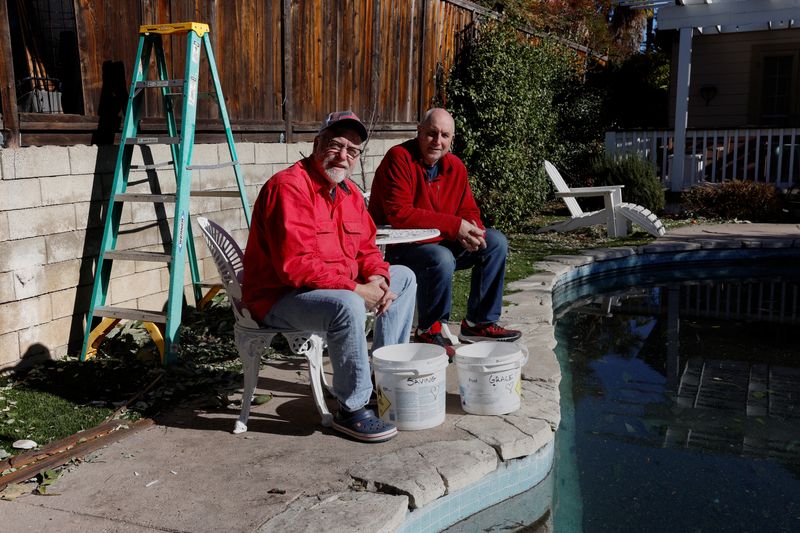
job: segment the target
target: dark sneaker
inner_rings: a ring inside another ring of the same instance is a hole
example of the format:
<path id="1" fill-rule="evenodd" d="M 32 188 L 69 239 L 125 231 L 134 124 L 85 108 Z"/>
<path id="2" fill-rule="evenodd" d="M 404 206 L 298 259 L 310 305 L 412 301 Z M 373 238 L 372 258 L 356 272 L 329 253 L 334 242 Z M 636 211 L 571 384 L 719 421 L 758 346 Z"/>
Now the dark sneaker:
<path id="1" fill-rule="evenodd" d="M 387 441 L 397 435 L 397 428 L 392 424 L 385 422 L 376 416 L 372 410 L 366 408 L 362 408 L 353 412 L 349 412 L 341 409 L 334 415 L 332 423 L 332 428 L 337 431 L 363 442 L 375 443 Z"/>
<path id="2" fill-rule="evenodd" d="M 477 324 L 471 327 L 462 319 L 460 331 L 458 337 L 460 341 L 468 343 L 483 341 L 498 341 L 509 342 L 517 340 L 521 337 L 521 332 L 517 330 L 506 329 L 496 324 L 485 324 L 483 325 Z"/>
<path id="3" fill-rule="evenodd" d="M 426 331 L 422 331 L 417 328 L 414 338 L 415 342 L 431 344 L 442 346 L 446 351 L 448 358 L 452 359 L 455 354 L 455 350 L 447 339 L 443 336 L 441 323 L 437 321 Z"/>

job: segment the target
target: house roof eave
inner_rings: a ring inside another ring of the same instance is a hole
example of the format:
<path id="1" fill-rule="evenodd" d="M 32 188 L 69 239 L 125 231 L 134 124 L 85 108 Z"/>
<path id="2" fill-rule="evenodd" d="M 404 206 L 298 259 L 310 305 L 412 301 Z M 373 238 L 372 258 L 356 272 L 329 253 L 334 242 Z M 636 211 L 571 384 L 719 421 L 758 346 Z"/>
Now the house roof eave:
<path id="1" fill-rule="evenodd" d="M 686 0 L 685 5 L 672 5 L 659 8 L 656 21 L 660 30 L 694 28 L 703 33 L 730 33 L 795 28 L 800 27 L 800 0 L 716 0 L 712 3 L 690 3 Z"/>

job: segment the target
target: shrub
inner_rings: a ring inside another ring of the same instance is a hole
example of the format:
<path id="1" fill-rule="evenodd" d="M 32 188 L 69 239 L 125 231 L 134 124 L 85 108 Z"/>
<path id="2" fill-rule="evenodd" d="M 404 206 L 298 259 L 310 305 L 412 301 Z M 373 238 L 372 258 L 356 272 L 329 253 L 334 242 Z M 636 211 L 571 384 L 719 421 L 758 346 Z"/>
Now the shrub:
<path id="1" fill-rule="evenodd" d="M 597 186 L 624 185 L 622 193 L 623 201 L 639 204 L 655 212 L 663 210 L 665 203 L 664 189 L 656 175 L 655 171 L 651 164 L 646 160 L 636 156 L 624 156 L 619 158 L 597 157 L 592 160 L 591 165 L 593 184 Z"/>
<path id="2" fill-rule="evenodd" d="M 446 86 L 446 106 L 453 115 L 456 123 L 454 152 L 462 158 L 469 172 L 474 194 L 488 221 L 505 230 L 513 230 L 542 207 L 549 192 L 549 183 L 543 172 L 542 160 L 546 157 L 557 162 L 569 154 L 583 150 L 567 140 L 559 132 L 587 131 L 587 127 L 579 127 L 579 122 L 595 115 L 591 100 L 581 101 L 580 81 L 577 77 L 575 55 L 564 47 L 542 40 L 535 45 L 525 40 L 510 26 L 502 23 L 490 23 L 482 27 L 478 38 L 467 46 L 457 57 Z"/>
<path id="3" fill-rule="evenodd" d="M 682 197 L 684 208 L 690 215 L 709 218 L 737 219 L 761 222 L 776 221 L 783 217 L 784 198 L 780 190 L 770 184 L 747 181 L 735 180 L 716 184 L 707 184 L 691 188 L 683 192 Z"/>

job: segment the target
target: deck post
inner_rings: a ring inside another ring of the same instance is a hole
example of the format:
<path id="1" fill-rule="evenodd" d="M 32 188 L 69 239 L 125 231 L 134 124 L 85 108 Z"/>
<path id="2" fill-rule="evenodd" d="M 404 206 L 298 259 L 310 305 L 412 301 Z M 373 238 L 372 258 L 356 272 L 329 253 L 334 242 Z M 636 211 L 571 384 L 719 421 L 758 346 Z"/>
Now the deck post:
<path id="1" fill-rule="evenodd" d="M 6 0 L 0 0 L 0 43 L 3 43 L 0 47 L 0 100 L 2 104 L 0 111 L 0 149 L 4 145 L 9 148 L 19 147 L 19 128 L 16 89 L 13 65 L 7 3 Z"/>
<path id="2" fill-rule="evenodd" d="M 673 156 L 671 172 L 671 191 L 683 191 L 686 132 L 688 124 L 688 104 L 691 69 L 691 51 L 693 27 L 680 28 L 679 37 L 678 64 L 676 89 L 675 118 L 673 142 Z"/>

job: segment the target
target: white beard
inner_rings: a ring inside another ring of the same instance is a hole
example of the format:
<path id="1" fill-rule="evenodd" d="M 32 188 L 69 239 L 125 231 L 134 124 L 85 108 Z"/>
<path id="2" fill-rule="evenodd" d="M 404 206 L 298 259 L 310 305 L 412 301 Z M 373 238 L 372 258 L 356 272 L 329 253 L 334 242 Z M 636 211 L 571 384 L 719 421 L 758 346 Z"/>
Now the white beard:
<path id="1" fill-rule="evenodd" d="M 337 185 L 342 182 L 345 178 L 349 177 L 350 172 L 344 169 L 340 168 L 329 168 L 324 170 L 326 174 L 331 183 Z"/>

